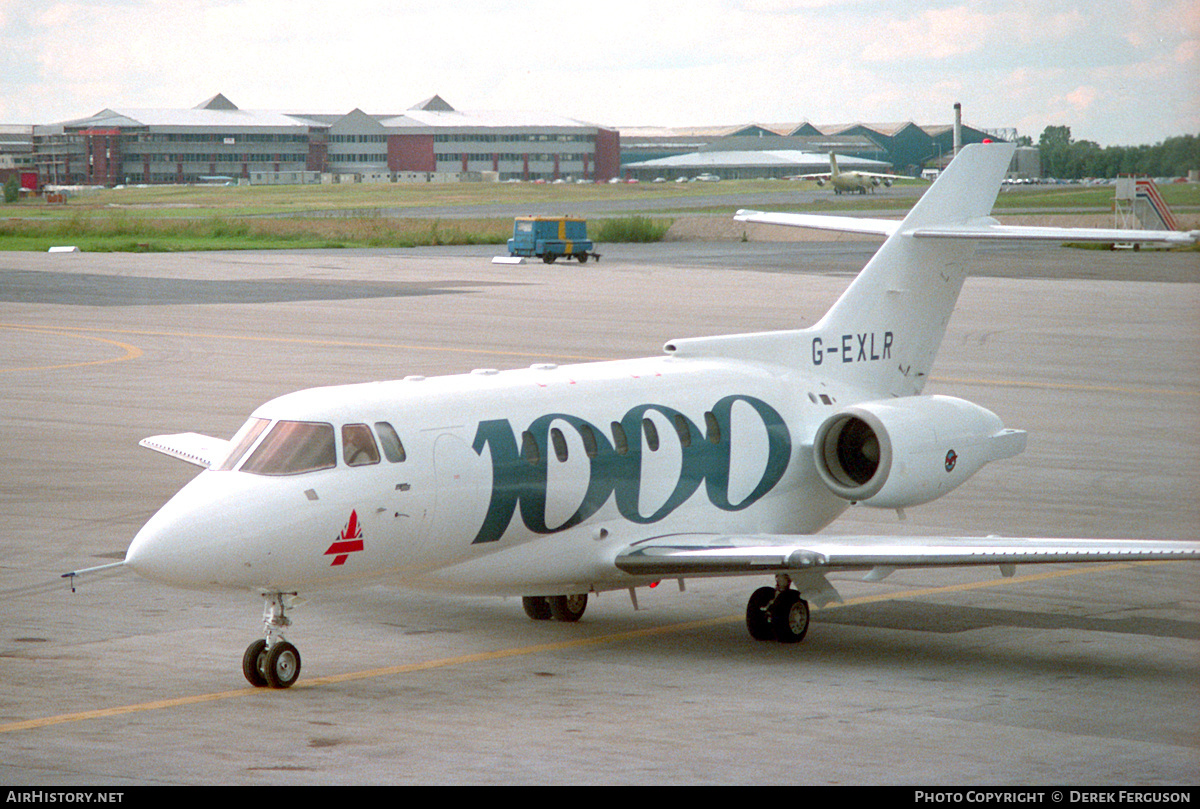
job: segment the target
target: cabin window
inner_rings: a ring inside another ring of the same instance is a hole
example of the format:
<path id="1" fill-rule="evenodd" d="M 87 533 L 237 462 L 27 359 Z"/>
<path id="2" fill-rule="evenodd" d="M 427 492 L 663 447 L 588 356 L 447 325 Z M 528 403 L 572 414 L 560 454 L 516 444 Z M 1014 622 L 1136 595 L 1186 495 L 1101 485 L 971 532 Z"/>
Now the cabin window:
<path id="1" fill-rule="evenodd" d="M 228 471 L 234 468 L 244 455 L 270 423 L 270 419 L 256 418 L 250 418 L 230 440 L 231 450 L 224 461 L 217 469 L 221 471 Z"/>
<path id="2" fill-rule="evenodd" d="M 583 442 L 585 453 L 589 459 L 593 459 L 597 457 L 598 453 L 598 443 L 595 435 L 591 427 L 586 424 L 581 424 L 579 430 Z"/>
<path id="3" fill-rule="evenodd" d="M 691 436 L 687 418 L 681 414 L 677 413 L 674 417 L 674 425 L 680 441 L 681 446 L 685 448 L 690 447 L 691 443 Z"/>
<path id="4" fill-rule="evenodd" d="M 530 431 L 523 431 L 522 438 L 521 454 L 525 461 L 532 466 L 536 466 L 540 463 L 541 454 L 536 440 Z"/>
<path id="5" fill-rule="evenodd" d="M 611 427 L 614 439 L 614 448 L 619 455 L 623 456 L 628 454 L 629 448 L 627 437 L 625 432 L 620 422 L 615 421 L 611 423 Z"/>
<path id="6" fill-rule="evenodd" d="M 379 452 L 373 435 L 369 427 L 365 424 L 347 424 L 342 427 L 343 458 L 347 465 L 353 467 L 378 464 L 380 460 Z"/>
<path id="7" fill-rule="evenodd" d="M 335 431 L 331 424 L 293 421 L 278 421 L 242 466 L 241 471 L 265 475 L 292 475 L 336 467 Z"/>
<path id="8" fill-rule="evenodd" d="M 565 463 L 568 459 L 568 447 L 562 431 L 556 427 L 551 429 L 550 434 L 552 444 L 557 460 L 561 463 Z"/>
<path id="9" fill-rule="evenodd" d="M 652 452 L 659 450 L 659 438 L 657 430 L 653 422 L 649 417 L 643 418 L 643 430 L 645 435 L 647 448 Z"/>
<path id="10" fill-rule="evenodd" d="M 714 413 L 710 411 L 705 413 L 706 435 L 706 440 L 710 443 L 715 445 L 721 443 L 721 432 L 719 423 Z"/>
<path id="11" fill-rule="evenodd" d="M 403 445 L 397 433 L 391 424 L 387 422 L 376 422 L 375 426 L 385 456 L 389 462 L 396 463 L 406 461 L 406 453 Z"/>

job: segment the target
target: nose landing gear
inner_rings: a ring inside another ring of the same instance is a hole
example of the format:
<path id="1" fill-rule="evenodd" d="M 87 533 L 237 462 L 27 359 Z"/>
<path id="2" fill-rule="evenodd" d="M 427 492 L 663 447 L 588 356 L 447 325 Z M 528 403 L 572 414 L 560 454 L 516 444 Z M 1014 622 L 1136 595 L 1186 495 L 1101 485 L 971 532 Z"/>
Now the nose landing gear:
<path id="1" fill-rule="evenodd" d="M 292 623 L 285 615 L 286 608 L 296 605 L 296 593 L 264 593 L 264 629 L 265 639 L 254 640 L 247 648 L 243 657 L 242 671 L 248 682 L 255 687 L 288 688 L 297 681 L 301 669 L 301 658 L 297 648 L 283 638 L 283 629 Z"/>

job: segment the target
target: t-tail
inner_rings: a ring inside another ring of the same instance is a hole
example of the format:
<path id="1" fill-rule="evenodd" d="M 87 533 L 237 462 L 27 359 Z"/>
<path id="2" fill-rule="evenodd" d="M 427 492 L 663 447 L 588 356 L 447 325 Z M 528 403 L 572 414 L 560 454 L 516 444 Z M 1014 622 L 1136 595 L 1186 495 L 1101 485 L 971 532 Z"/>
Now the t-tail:
<path id="1" fill-rule="evenodd" d="M 806 379 L 822 381 L 832 389 L 853 388 L 860 397 L 875 398 L 918 394 L 922 390 L 965 277 L 972 245 L 961 240 L 917 239 L 916 229 L 931 225 L 956 226 L 970 223 L 987 216 L 997 195 L 1014 148 L 999 144 L 963 150 L 902 221 L 824 215 L 780 214 L 739 211 L 737 220 L 884 235 L 888 238 L 843 295 L 817 324 L 804 330 L 673 341 L 665 348 L 679 356 L 720 355 L 787 365 L 803 371 Z"/>
<path id="2" fill-rule="evenodd" d="M 1003 226 L 989 216 L 1016 147 L 1010 144 L 986 143 L 965 146 L 902 221 L 837 216 L 738 211 L 738 221 L 802 227 L 886 236 L 884 243 L 832 308 L 812 327 L 799 331 L 752 335 L 706 341 L 677 341 L 667 347 L 731 355 L 787 364 L 805 370 L 805 377 L 827 383 L 832 388 L 852 388 L 864 395 L 878 397 L 916 395 L 923 390 L 963 284 L 977 240 L 1076 242 L 1150 242 L 1186 244 L 1197 242 L 1200 232 L 1018 226 Z"/>
<path id="3" fill-rule="evenodd" d="M 805 331 L 804 353 L 812 372 L 876 395 L 908 396 L 922 391 L 959 295 L 976 245 L 970 240 L 922 239 L 915 231 L 926 226 L 965 225 L 982 220 L 991 212 L 1014 149 L 1005 143 L 962 150 L 901 222 L 887 222 L 888 238 L 838 301 L 816 325 Z"/>

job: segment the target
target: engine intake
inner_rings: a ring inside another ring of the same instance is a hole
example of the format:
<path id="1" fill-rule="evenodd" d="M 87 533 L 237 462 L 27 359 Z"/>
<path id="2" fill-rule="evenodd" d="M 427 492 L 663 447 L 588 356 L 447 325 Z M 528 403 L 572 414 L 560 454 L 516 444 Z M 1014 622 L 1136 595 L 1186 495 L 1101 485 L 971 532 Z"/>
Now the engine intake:
<path id="1" fill-rule="evenodd" d="M 1015 456 L 1024 449 L 1026 436 L 1023 431 L 1006 429 L 995 414 L 966 400 L 942 396 L 921 396 L 872 401 L 848 407 L 828 418 L 817 430 L 813 447 L 815 465 L 820 476 L 832 492 L 843 499 L 883 508 L 900 508 L 928 502 L 958 487 L 989 461 Z"/>

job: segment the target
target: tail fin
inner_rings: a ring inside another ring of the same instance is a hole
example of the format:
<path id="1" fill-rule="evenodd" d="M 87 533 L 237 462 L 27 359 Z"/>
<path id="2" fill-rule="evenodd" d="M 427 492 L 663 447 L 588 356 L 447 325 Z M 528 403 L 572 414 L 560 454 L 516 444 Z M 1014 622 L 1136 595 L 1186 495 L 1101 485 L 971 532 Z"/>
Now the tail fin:
<path id="1" fill-rule="evenodd" d="M 833 152 L 830 152 L 829 155 L 831 171 L 831 178 L 839 176 L 840 171 L 837 163 L 836 156 Z"/>
<path id="2" fill-rule="evenodd" d="M 989 213 L 1014 150 L 1009 144 L 966 146 L 926 192 L 903 221 L 806 214 L 776 214 L 739 210 L 736 220 L 883 235 L 888 238 L 842 296 L 818 323 L 805 330 L 676 340 L 667 343 L 664 350 L 677 356 L 725 356 L 802 368 L 806 376 L 840 387 L 849 386 L 870 397 L 914 395 L 922 390 L 966 274 L 966 260 L 974 250 L 970 241 L 958 238 L 915 239 L 913 231 L 935 225 L 950 229 L 977 226 Z"/>
<path id="3" fill-rule="evenodd" d="M 989 216 L 1015 148 L 1012 144 L 988 143 L 965 146 L 902 221 L 825 215 L 738 211 L 737 221 L 812 228 L 886 236 L 886 241 L 818 324 L 803 330 L 672 340 L 663 348 L 675 356 L 720 356 L 788 366 L 805 372 L 805 376 L 836 387 L 851 387 L 870 398 L 913 395 L 922 392 L 968 270 L 968 264 L 978 240 L 1077 242 L 1151 242 L 1186 245 L 1200 242 L 1200 231 L 1187 232 L 1001 225 Z"/>
<path id="4" fill-rule="evenodd" d="M 911 395 L 922 391 L 967 273 L 967 261 L 975 250 L 972 240 L 915 238 L 913 231 L 919 228 L 983 224 L 991 210 L 1014 151 L 1010 144 L 977 144 L 963 149 L 899 224 L 839 300 L 816 325 L 804 331 L 810 338 L 812 372 L 883 395 Z"/>

